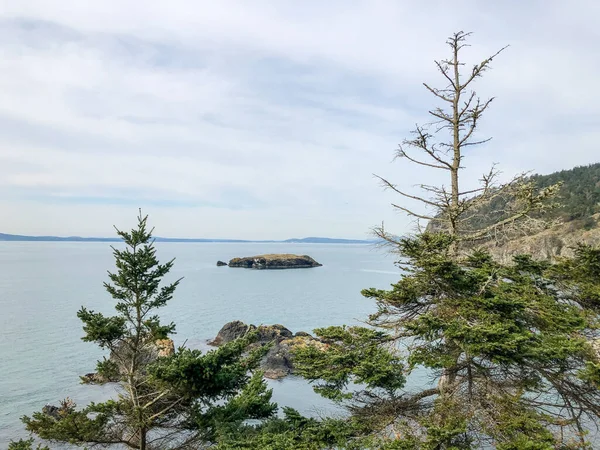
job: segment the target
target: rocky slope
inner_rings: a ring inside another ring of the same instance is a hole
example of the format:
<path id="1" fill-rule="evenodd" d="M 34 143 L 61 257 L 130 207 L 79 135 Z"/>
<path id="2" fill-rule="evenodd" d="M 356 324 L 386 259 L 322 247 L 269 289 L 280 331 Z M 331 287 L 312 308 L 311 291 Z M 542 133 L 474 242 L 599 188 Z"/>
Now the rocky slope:
<path id="1" fill-rule="evenodd" d="M 229 261 L 229 267 L 237 267 L 259 269 L 280 269 L 303 268 L 309 268 L 323 266 L 308 255 L 281 254 L 266 254 L 264 255 L 260 255 L 248 257 L 234 258 Z"/>
<path id="2" fill-rule="evenodd" d="M 574 246 L 578 243 L 600 245 L 600 163 L 560 171 L 546 175 L 534 175 L 529 179 L 540 189 L 559 184 L 560 186 L 557 196 L 552 200 L 556 207 L 544 211 L 544 215 L 533 213 L 533 218 L 557 224 L 550 228 L 524 235 L 520 233 L 524 230 L 516 230 L 512 236 L 504 236 L 500 244 L 494 239 L 479 245 L 489 250 L 496 259 L 506 263 L 516 254 L 529 254 L 536 259 L 553 261 L 558 257 L 572 257 Z M 505 211 L 510 209 L 514 199 L 507 196 L 499 196 L 479 208 L 473 220 L 468 219 L 466 225 L 475 230 L 482 229 L 506 218 Z M 428 224 L 428 231 L 441 231 L 437 225 Z"/>
<path id="3" fill-rule="evenodd" d="M 532 235 L 513 239 L 501 245 L 496 245 L 491 242 L 481 246 L 488 249 L 495 259 L 504 263 L 509 263 L 514 255 L 521 254 L 530 254 L 534 259 L 555 261 L 557 257 L 573 257 L 573 248 L 579 243 L 596 246 L 600 246 L 600 213 L 590 217 L 595 223 L 588 227 L 581 227 L 579 223 L 575 221 L 566 222 Z"/>

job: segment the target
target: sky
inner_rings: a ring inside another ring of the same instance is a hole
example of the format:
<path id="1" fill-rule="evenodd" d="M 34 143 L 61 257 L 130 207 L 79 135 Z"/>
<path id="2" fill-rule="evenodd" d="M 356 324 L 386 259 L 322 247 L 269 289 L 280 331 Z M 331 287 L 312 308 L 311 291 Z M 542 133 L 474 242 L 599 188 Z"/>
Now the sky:
<path id="1" fill-rule="evenodd" d="M 384 222 L 387 230 L 400 234 L 412 229 L 412 221 L 389 205 L 403 201 L 391 192 L 384 191 L 372 174 L 383 176 L 407 191 L 419 183 L 444 184 L 445 175 L 393 159 L 395 150 L 417 123 L 428 122 L 427 111 L 438 105 L 422 84 L 445 85 L 433 62 L 448 56 L 446 37 L 459 30 L 474 32 L 463 54 L 468 67 L 510 44 L 474 88 L 482 98 L 496 97 L 479 128 L 480 137 L 493 137 L 492 141 L 465 154 L 463 182 L 469 186 L 495 162 L 506 179 L 523 171 L 546 173 L 600 161 L 600 96 L 596 85 L 600 71 L 600 2 L 594 0 L 421 1 L 373 0 L 138 1 L 4 0 L 0 4 L 0 232 L 36 235 L 112 236 L 114 225 L 124 229 L 134 225 L 138 208 L 149 214 L 158 236 L 211 238 L 278 239 L 311 236 L 368 238 L 372 228 Z"/>

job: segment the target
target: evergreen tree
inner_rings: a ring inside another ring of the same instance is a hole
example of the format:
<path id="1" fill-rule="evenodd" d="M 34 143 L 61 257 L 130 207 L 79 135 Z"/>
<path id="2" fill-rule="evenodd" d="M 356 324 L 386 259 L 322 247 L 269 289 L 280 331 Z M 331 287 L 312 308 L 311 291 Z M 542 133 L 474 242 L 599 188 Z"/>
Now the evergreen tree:
<path id="1" fill-rule="evenodd" d="M 452 237 L 442 234 L 425 234 L 400 240 L 400 250 L 407 259 L 404 265 L 407 274 L 389 290 L 367 289 L 362 294 L 377 301 L 378 312 L 369 317 L 369 324 L 382 331 L 364 328 L 346 330 L 336 327 L 315 330 L 329 345 L 327 352 L 310 347 L 297 349 L 296 365 L 306 378 L 318 382 L 317 391 L 335 400 L 350 399 L 347 404 L 354 420 L 374 435 L 397 438 L 398 442 L 410 442 L 414 449 L 474 449 L 489 446 L 500 449 L 591 449 L 585 433 L 600 423 L 600 360 L 595 343 L 598 338 L 597 324 L 600 317 L 600 250 L 584 246 L 578 248 L 576 257 L 554 265 L 534 261 L 527 256 L 518 256 L 512 265 L 496 264 L 487 253 L 475 252 L 462 261 L 456 261 L 451 251 Z M 349 382 L 360 382 L 360 387 L 349 388 Z"/>
<path id="2" fill-rule="evenodd" d="M 591 449 L 585 432 L 600 422 L 600 360 L 596 347 L 600 299 L 600 250 L 581 245 L 574 259 L 552 265 L 535 261 L 525 255 L 516 257 L 511 265 L 498 264 L 486 252 L 469 249 L 474 241 L 527 226 L 545 206 L 545 200 L 555 194 L 560 186 L 547 184 L 539 193 L 533 181 L 521 176 L 506 184 L 496 186 L 494 169 L 482 178 L 482 187 L 467 191 L 458 184 L 466 147 L 485 143 L 474 134 L 491 100 L 481 101 L 471 89 L 472 83 L 483 74 L 498 53 L 476 65 L 464 76 L 459 55 L 469 34 L 460 32 L 448 39 L 452 57 L 435 63 L 448 84 L 443 89 L 425 87 L 449 109 L 437 108 L 430 111 L 437 123 L 415 129 L 415 138 L 404 141 L 397 156 L 417 164 L 448 172 L 448 188 L 422 184 L 428 198 L 406 193 L 385 179 L 382 183 L 408 200 L 418 200 L 433 210 L 431 214 L 418 212 L 402 204 L 394 206 L 416 218 L 430 221 L 427 231 L 412 237 L 398 238 L 381 229 L 377 230 L 401 258 L 402 279 L 389 290 L 365 289 L 362 295 L 375 301 L 378 311 L 367 319 L 368 327 L 331 327 L 314 330 L 326 344 L 325 350 L 309 346 L 295 349 L 295 363 L 299 373 L 316 384 L 316 392 L 347 406 L 355 432 L 372 438 L 371 448 L 438 450 L 488 448 L 507 450 Z M 490 214 L 490 205 L 506 197 L 516 200 L 502 203 L 500 214 Z M 355 437 L 339 447 L 352 448 Z M 426 159 L 420 159 L 409 150 L 420 152 Z"/>
<path id="3" fill-rule="evenodd" d="M 162 286 L 162 280 L 173 267 L 173 260 L 161 265 L 158 261 L 151 230 L 147 227 L 147 218 L 139 214 L 137 228 L 127 232 L 116 230 L 125 245 L 125 250 L 113 248 L 117 272 L 109 274 L 109 281 L 104 286 L 115 302 L 116 315 L 108 316 L 82 307 L 78 314 L 83 323 L 84 341 L 93 342 L 110 351 L 110 357 L 98 362 L 97 373 L 91 380 L 103 382 L 118 381 L 120 388 L 118 397 L 101 403 L 91 403 L 81 410 L 69 399 L 63 401 L 59 407 L 49 407 L 22 419 L 27 429 L 44 439 L 79 444 L 122 445 L 140 450 L 153 449 L 197 448 L 217 442 L 222 434 L 229 433 L 248 419 L 260 419 L 272 416 L 277 406 L 270 403 L 271 391 L 267 390 L 260 372 L 253 373 L 264 350 L 245 351 L 254 337 L 250 335 L 205 354 L 197 350 L 181 348 L 170 351 L 168 336 L 175 332 L 175 324 L 161 324 L 157 311 L 171 300 L 180 280 Z"/>

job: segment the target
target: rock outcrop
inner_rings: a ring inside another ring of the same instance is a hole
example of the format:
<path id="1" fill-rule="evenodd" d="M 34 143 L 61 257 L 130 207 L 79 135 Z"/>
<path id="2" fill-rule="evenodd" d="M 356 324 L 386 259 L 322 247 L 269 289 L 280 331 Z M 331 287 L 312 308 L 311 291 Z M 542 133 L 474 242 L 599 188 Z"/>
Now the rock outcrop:
<path id="1" fill-rule="evenodd" d="M 234 258 L 229 261 L 229 267 L 237 267 L 257 269 L 285 269 L 318 267 L 323 265 L 316 261 L 311 257 L 307 255 L 281 254 L 266 254 L 264 255 L 260 255 L 248 257 Z"/>
<path id="2" fill-rule="evenodd" d="M 160 357 L 167 357 L 173 355 L 175 352 L 174 341 L 169 338 L 156 340 L 153 346 L 146 350 L 144 356 L 140 359 L 144 364 L 148 364 Z M 80 376 L 82 383 L 87 384 L 101 384 L 119 381 L 119 373 L 123 373 L 122 370 L 118 370 L 114 377 L 107 377 L 101 374 L 93 372 Z M 123 358 L 128 359 L 126 354 L 123 353 L 127 351 L 127 346 L 122 345 L 121 347 L 112 351 L 109 360 L 115 362 L 117 362 Z M 121 358 L 117 357 L 116 353 L 120 353 Z"/>
<path id="3" fill-rule="evenodd" d="M 298 346 L 313 345 L 324 348 L 326 344 L 306 333 L 301 331 L 294 334 L 288 329 L 282 325 L 277 324 L 273 325 L 262 325 L 257 327 L 254 325 L 248 325 L 240 321 L 233 321 L 224 325 L 215 338 L 215 339 L 208 344 L 218 346 L 230 342 L 245 335 L 249 331 L 256 331 L 258 335 L 257 340 L 251 347 L 265 345 L 272 343 L 272 346 L 261 361 L 261 368 L 264 372 L 265 378 L 278 379 L 284 377 L 294 372 L 293 358 L 293 349 Z"/>
<path id="4" fill-rule="evenodd" d="M 510 263 L 516 254 L 530 254 L 534 259 L 541 260 L 554 261 L 560 257 L 572 257 L 574 253 L 573 249 L 578 243 L 582 243 L 594 246 L 600 246 L 600 213 L 590 217 L 597 224 L 588 229 L 582 228 L 574 221 L 563 223 L 529 236 L 518 237 L 500 245 L 490 242 L 481 245 L 488 250 L 497 261 L 504 263 Z"/>
<path id="5" fill-rule="evenodd" d="M 220 267 L 223 266 L 225 266 L 229 265 L 225 262 L 218 260 L 220 261 L 217 261 L 216 265 Z"/>

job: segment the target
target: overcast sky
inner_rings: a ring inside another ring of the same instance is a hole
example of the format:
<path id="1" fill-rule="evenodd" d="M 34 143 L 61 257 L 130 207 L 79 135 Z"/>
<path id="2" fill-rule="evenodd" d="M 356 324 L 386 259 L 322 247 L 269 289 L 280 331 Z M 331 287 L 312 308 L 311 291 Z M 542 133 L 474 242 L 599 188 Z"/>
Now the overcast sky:
<path id="1" fill-rule="evenodd" d="M 471 47 L 463 53 L 469 66 L 510 43 L 475 89 L 481 97 L 497 97 L 481 124 L 481 136 L 494 136 L 491 142 L 467 155 L 465 181 L 475 178 L 496 161 L 506 177 L 525 170 L 543 173 L 600 161 L 600 104 L 597 84 L 600 72 L 600 1 L 409 1 L 295 0 L 248 1 L 4 0 L 0 4 L 0 233 L 111 236 L 113 223 L 123 228 L 132 226 L 139 206 L 150 215 L 159 236 L 258 239 L 315 236 L 366 238 L 370 228 L 384 221 L 390 231 L 405 232 L 411 223 L 389 205 L 401 200 L 380 188 L 372 173 L 383 175 L 406 189 L 419 182 L 443 183 L 438 174 L 416 169 L 403 161 L 391 162 L 396 146 L 436 103 L 421 85 L 422 81 L 444 87 L 432 61 L 447 56 L 446 37 L 458 30 L 472 31 Z"/>

